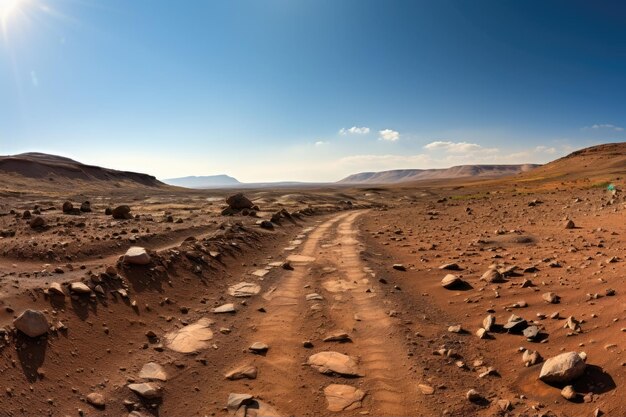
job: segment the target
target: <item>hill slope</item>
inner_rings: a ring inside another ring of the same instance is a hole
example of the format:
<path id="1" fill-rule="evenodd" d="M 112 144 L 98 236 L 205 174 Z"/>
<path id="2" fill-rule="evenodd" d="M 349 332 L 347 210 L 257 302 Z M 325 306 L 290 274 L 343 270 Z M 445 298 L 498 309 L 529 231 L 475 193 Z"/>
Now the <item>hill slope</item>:
<path id="1" fill-rule="evenodd" d="M 351 175 L 338 182 L 342 184 L 392 184 L 412 181 L 431 180 L 449 179 L 473 177 L 495 178 L 504 176 L 513 175 L 533 170 L 540 165 L 533 164 L 525 164 L 521 165 L 468 165 L 456 166 L 444 169 L 415 169 L 395 170 L 376 172 L 368 172 Z"/>
<path id="2" fill-rule="evenodd" d="M 594 146 L 575 151 L 568 155 L 544 165 L 530 172 L 524 173 L 518 176 L 518 179 L 526 181 L 557 179 L 561 180 L 566 179 L 570 180 L 581 179 L 604 179 L 608 180 L 618 175 L 626 175 L 626 142 L 613 143 Z"/>
<path id="3" fill-rule="evenodd" d="M 211 176 L 191 176 L 178 178 L 164 179 L 163 182 L 167 184 L 177 186 L 189 188 L 199 188 L 197 189 L 208 188 L 223 187 L 236 186 L 242 183 L 235 178 L 227 175 L 215 175 Z"/>
<path id="4" fill-rule="evenodd" d="M 32 152 L 9 156 L 0 156 L 0 180 L 5 190 L 16 190 L 31 191 L 55 189 L 61 190 L 86 185 L 96 186 L 100 188 L 141 187 L 158 187 L 166 186 L 151 175 L 133 172 L 121 171 L 83 164 L 69 158 L 41 153 Z"/>

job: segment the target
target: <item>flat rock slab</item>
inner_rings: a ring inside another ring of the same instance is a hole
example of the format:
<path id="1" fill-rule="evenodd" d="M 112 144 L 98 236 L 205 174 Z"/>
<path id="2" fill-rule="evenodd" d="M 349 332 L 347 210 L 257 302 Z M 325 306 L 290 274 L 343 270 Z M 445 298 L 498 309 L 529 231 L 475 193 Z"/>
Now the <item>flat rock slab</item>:
<path id="1" fill-rule="evenodd" d="M 128 387 L 129 389 L 141 397 L 147 399 L 158 399 L 162 397 L 163 393 L 162 387 L 156 383 L 149 382 L 147 383 L 139 383 L 129 384 Z"/>
<path id="2" fill-rule="evenodd" d="M 269 272 L 269 270 L 263 269 L 258 269 L 260 270 L 256 270 L 251 274 L 254 276 L 261 278 L 268 274 Z"/>
<path id="3" fill-rule="evenodd" d="M 150 256 L 144 248 L 140 247 L 130 247 L 127 251 L 123 259 L 124 263 L 128 264 L 141 265 L 146 265 L 150 263 Z"/>
<path id="4" fill-rule="evenodd" d="M 139 374 L 139 378 L 146 379 L 165 381 L 167 381 L 167 374 L 164 368 L 160 365 L 154 362 L 149 362 L 144 365 L 141 370 Z"/>
<path id="5" fill-rule="evenodd" d="M 287 257 L 287 261 L 294 263 L 308 263 L 313 262 L 317 259 L 314 257 L 304 255 L 292 254 Z"/>
<path id="6" fill-rule="evenodd" d="M 309 356 L 307 363 L 319 372 L 325 374 L 330 374 L 334 373 L 346 376 L 363 376 L 358 367 L 357 361 L 352 357 L 333 351 L 329 351 L 325 352 L 322 352 Z"/>
<path id="7" fill-rule="evenodd" d="M 165 335 L 165 342 L 167 347 L 172 350 L 182 353 L 193 353 L 208 348 L 213 337 L 213 333 L 209 326 L 214 323 L 205 317 L 196 322 L 184 327 L 184 328 L 171 332 Z"/>
<path id="8" fill-rule="evenodd" d="M 228 303 L 212 309 L 211 311 L 218 314 L 221 313 L 234 313 L 237 311 L 236 310 L 233 303 Z"/>
<path id="9" fill-rule="evenodd" d="M 328 410 L 333 412 L 348 411 L 356 409 L 361 407 L 361 402 L 365 395 L 364 391 L 348 385 L 332 384 L 323 389 L 328 403 Z"/>
<path id="10" fill-rule="evenodd" d="M 245 282 L 240 282 L 240 283 L 233 285 L 229 287 L 228 292 L 231 296 L 238 297 L 249 297 L 253 296 L 257 294 L 261 291 L 261 287 L 258 284 Z"/>
<path id="11" fill-rule="evenodd" d="M 225 378 L 230 380 L 249 379 L 256 379 L 258 371 L 256 367 L 252 365 L 244 365 L 236 368 L 230 371 L 225 374 Z"/>
<path id="12" fill-rule="evenodd" d="M 306 300 L 309 301 L 323 300 L 324 298 L 320 294 L 314 293 L 310 293 L 305 296 Z"/>

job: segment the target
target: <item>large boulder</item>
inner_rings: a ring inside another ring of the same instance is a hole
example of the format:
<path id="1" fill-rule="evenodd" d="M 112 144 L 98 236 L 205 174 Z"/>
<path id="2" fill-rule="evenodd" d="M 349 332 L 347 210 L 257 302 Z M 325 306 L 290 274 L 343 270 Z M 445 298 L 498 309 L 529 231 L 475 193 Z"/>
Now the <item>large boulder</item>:
<path id="1" fill-rule="evenodd" d="M 44 218 L 40 216 L 36 216 L 30 220 L 29 224 L 32 229 L 40 229 L 45 227 L 46 226 L 46 222 Z"/>
<path id="2" fill-rule="evenodd" d="M 114 208 L 111 212 L 111 213 L 114 219 L 121 219 L 119 220 L 128 219 L 132 219 L 132 215 L 130 214 L 131 208 L 127 205 L 121 205 Z"/>
<path id="3" fill-rule="evenodd" d="M 16 329 L 30 337 L 37 337 L 47 333 L 49 329 L 49 324 L 44 314 L 40 311 L 27 309 L 16 318 L 13 323 Z"/>
<path id="4" fill-rule="evenodd" d="M 585 360 L 576 352 L 566 352 L 546 360 L 542 367 L 539 378 L 543 381 L 550 384 L 565 384 L 583 375 L 586 368 Z"/>
<path id="5" fill-rule="evenodd" d="M 340 375 L 354 377 L 363 376 L 359 369 L 357 362 L 354 358 L 334 351 L 326 351 L 311 355 L 308 359 L 307 363 L 319 372 L 325 374 L 330 374 L 334 373 Z"/>
<path id="6" fill-rule="evenodd" d="M 127 251 L 123 258 L 123 262 L 127 264 L 141 265 L 145 265 L 150 264 L 151 260 L 150 256 L 144 248 L 140 247 L 130 247 Z"/>
<path id="7" fill-rule="evenodd" d="M 237 210 L 248 209 L 252 208 L 254 205 L 250 200 L 241 193 L 240 193 L 227 197 L 226 202 L 229 206 L 229 208 Z"/>

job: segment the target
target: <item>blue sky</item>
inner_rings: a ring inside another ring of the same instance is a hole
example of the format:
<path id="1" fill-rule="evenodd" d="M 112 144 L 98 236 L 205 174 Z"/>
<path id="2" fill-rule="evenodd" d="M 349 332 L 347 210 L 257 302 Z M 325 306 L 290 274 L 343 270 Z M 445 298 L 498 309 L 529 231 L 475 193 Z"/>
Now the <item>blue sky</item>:
<path id="1" fill-rule="evenodd" d="M 519 163 L 548 161 L 583 146 L 626 139 L 626 3 L 620 1 L 448 0 L 416 1 L 328 0 L 184 0 L 0 0 L 0 155 L 39 150 L 71 157 L 86 163 L 150 173 L 160 178 L 227 173 L 247 182 L 279 180 L 331 181 L 355 172 L 402 168 L 443 167 L 467 163 Z"/>

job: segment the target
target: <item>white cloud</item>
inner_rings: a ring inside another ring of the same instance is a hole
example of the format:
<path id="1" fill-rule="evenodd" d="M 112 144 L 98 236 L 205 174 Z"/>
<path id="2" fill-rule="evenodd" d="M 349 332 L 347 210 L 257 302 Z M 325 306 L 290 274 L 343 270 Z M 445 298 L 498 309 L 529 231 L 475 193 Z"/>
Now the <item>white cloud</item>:
<path id="1" fill-rule="evenodd" d="M 462 142 L 440 141 L 434 141 L 424 146 L 425 149 L 430 150 L 442 150 L 449 153 L 467 153 L 483 149 L 480 145 L 474 143 Z"/>
<path id="2" fill-rule="evenodd" d="M 379 139 L 382 140 L 387 141 L 394 142 L 398 140 L 400 136 L 399 132 L 391 129 L 386 129 L 379 131 Z"/>
<path id="3" fill-rule="evenodd" d="M 535 148 L 535 152 L 538 153 L 544 153 L 552 155 L 552 154 L 556 153 L 557 149 L 553 147 L 549 147 L 541 145 Z"/>
<path id="4" fill-rule="evenodd" d="M 354 126 L 350 128 L 344 128 L 340 129 L 339 133 L 344 136 L 350 134 L 362 135 L 367 134 L 371 131 L 369 127 L 360 127 Z"/>
<path id="5" fill-rule="evenodd" d="M 585 127 L 584 129 L 588 129 L 599 130 L 603 129 L 615 131 L 620 131 L 618 132 L 624 131 L 624 128 L 622 127 L 611 124 L 595 124 L 589 127 Z"/>
<path id="6" fill-rule="evenodd" d="M 320 147 L 328 144 L 330 142 L 324 141 L 318 141 L 313 144 L 317 147 Z"/>

